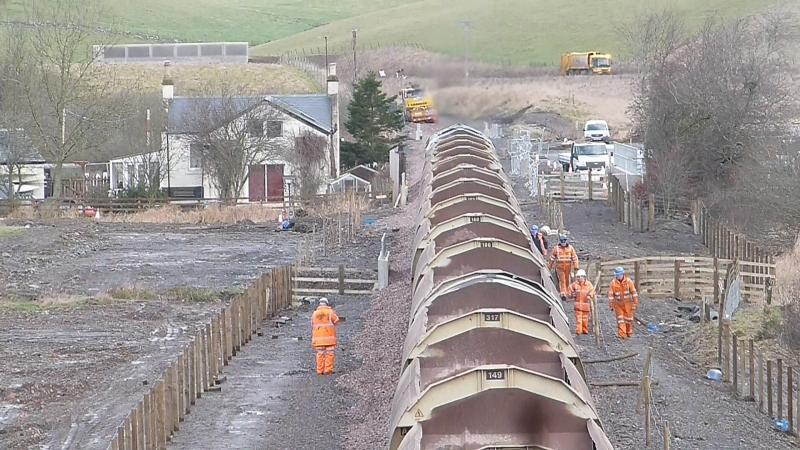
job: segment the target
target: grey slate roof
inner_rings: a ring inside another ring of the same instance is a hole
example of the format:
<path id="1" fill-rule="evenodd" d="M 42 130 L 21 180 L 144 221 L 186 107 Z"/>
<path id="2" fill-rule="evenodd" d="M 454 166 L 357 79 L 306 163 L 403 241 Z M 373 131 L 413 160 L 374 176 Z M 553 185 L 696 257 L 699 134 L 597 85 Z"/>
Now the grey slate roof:
<path id="1" fill-rule="evenodd" d="M 314 94 L 316 95 L 259 96 L 236 97 L 232 99 L 234 108 L 240 115 L 266 100 L 275 107 L 292 116 L 328 134 L 332 133 L 331 114 L 331 99 L 326 95 Z M 170 133 L 191 133 L 199 130 L 192 130 L 192 112 L 199 107 L 208 107 L 213 108 L 215 104 L 222 108 L 224 99 L 220 97 L 175 97 L 172 102 L 169 111 L 168 121 Z M 233 120 L 235 116 L 228 119 Z"/>
<path id="2" fill-rule="evenodd" d="M 0 164 L 7 164 L 12 158 L 10 146 L 14 146 L 14 158 L 17 163 L 28 164 L 41 164 L 46 162 L 40 153 L 34 147 L 29 137 L 24 131 L 19 129 L 15 130 L 0 129 Z"/>

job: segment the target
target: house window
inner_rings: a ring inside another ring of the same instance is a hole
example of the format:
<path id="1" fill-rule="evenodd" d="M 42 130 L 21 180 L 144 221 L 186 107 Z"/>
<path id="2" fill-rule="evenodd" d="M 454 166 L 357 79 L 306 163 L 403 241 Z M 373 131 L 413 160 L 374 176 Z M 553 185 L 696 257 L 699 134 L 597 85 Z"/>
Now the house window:
<path id="1" fill-rule="evenodd" d="M 264 135 L 264 124 L 262 119 L 256 118 L 251 118 L 247 120 L 247 126 L 246 130 L 248 135 L 254 136 L 258 136 L 260 137 Z"/>
<path id="2" fill-rule="evenodd" d="M 202 147 L 200 143 L 191 143 L 189 150 L 189 169 L 196 169 L 201 168 L 202 162 Z"/>
<path id="3" fill-rule="evenodd" d="M 270 139 L 272 138 L 283 137 L 283 121 L 271 120 L 267 122 L 266 137 Z"/>

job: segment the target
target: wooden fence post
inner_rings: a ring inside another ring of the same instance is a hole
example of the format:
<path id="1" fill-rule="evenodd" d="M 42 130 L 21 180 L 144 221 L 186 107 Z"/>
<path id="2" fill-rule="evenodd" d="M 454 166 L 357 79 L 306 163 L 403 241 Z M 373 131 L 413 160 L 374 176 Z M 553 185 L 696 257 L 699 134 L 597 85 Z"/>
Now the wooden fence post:
<path id="1" fill-rule="evenodd" d="M 640 261 L 634 261 L 634 282 L 637 293 L 640 289 Z"/>
<path id="2" fill-rule="evenodd" d="M 340 264 L 338 267 L 338 290 L 340 295 L 344 295 L 345 285 L 345 270 L 344 265 Z"/>
<path id="3" fill-rule="evenodd" d="M 736 335 L 732 335 L 731 341 L 732 343 L 732 371 L 731 369 L 732 376 L 732 380 L 734 391 L 734 397 L 739 397 L 738 378 L 738 338 Z"/>
<path id="4" fill-rule="evenodd" d="M 650 447 L 652 443 L 651 418 L 651 406 L 650 377 L 648 376 L 644 378 L 644 386 L 645 396 L 644 400 L 645 418 L 646 447 Z"/>
<path id="5" fill-rule="evenodd" d="M 166 383 L 164 379 L 161 379 L 157 387 L 158 411 L 158 416 L 157 433 L 159 437 L 159 449 L 166 449 L 166 445 L 169 432 L 167 429 L 166 404 Z"/>
<path id="6" fill-rule="evenodd" d="M 778 420 L 783 419 L 783 368 L 783 362 L 782 358 L 778 358 L 777 361 L 777 416 Z"/>
<path id="7" fill-rule="evenodd" d="M 755 401 L 755 363 L 754 342 L 751 338 L 748 342 L 749 366 L 749 401 Z"/>
<path id="8" fill-rule="evenodd" d="M 678 258 L 674 262 L 674 296 L 676 299 L 680 299 L 680 278 L 681 262 Z"/>
<path id="9" fill-rule="evenodd" d="M 142 416 L 142 402 L 140 401 L 134 409 L 132 416 L 131 428 L 132 440 L 132 450 L 138 450 L 143 448 L 143 430 L 141 422 Z"/>
<path id="10" fill-rule="evenodd" d="M 593 200 L 593 186 L 592 173 L 592 169 L 588 170 L 588 187 L 588 200 Z"/>
<path id="11" fill-rule="evenodd" d="M 130 414 L 124 421 L 122 426 L 123 430 L 123 445 L 125 450 L 129 450 L 132 449 L 132 443 L 133 439 L 132 434 L 132 418 Z"/>
<path id="12" fill-rule="evenodd" d="M 763 352 L 759 351 L 758 356 L 758 407 L 759 411 L 764 412 L 764 369 Z"/>
<path id="13" fill-rule="evenodd" d="M 723 382 L 727 383 L 731 381 L 730 370 L 730 340 L 731 336 L 730 329 L 730 324 L 726 322 L 720 318 L 722 325 L 722 355 L 723 377 Z"/>
<path id="14" fill-rule="evenodd" d="M 774 417 L 773 410 L 773 393 L 772 360 L 767 360 L 766 370 L 767 384 L 766 382 L 767 396 L 767 413 L 770 418 Z"/>
<path id="15" fill-rule="evenodd" d="M 649 202 L 648 207 L 648 230 L 652 232 L 656 230 L 655 223 L 655 194 L 651 193 L 650 192 L 648 200 Z"/>
<path id="16" fill-rule="evenodd" d="M 794 434 L 794 407 L 793 368 L 792 366 L 787 366 L 787 418 L 790 432 Z"/>
<path id="17" fill-rule="evenodd" d="M 664 445 L 663 446 L 664 450 L 670 450 L 671 432 L 670 433 L 669 421 L 665 421 L 664 424 L 663 439 L 664 439 L 663 443 Z"/>
<path id="18" fill-rule="evenodd" d="M 560 183 L 560 198 L 563 200 L 565 197 L 565 172 L 561 171 L 559 179 Z"/>

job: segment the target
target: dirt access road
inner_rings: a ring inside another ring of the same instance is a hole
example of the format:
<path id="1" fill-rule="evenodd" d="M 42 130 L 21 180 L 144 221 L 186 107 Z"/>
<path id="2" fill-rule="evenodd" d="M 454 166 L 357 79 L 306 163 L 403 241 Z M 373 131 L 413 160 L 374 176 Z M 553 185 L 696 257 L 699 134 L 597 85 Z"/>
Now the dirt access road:
<path id="1" fill-rule="evenodd" d="M 581 336 L 576 339 L 583 360 L 599 359 L 637 352 L 637 357 L 609 363 L 587 364 L 587 381 L 640 381 L 646 349 L 651 347 L 653 379 L 659 383 L 653 387 L 654 448 L 662 448 L 663 425 L 668 421 L 671 431 L 673 449 L 774 449 L 793 448 L 792 439 L 771 429 L 771 422 L 767 416 L 758 412 L 754 403 L 735 399 L 727 386 L 703 379 L 706 368 L 686 358 L 677 344 L 694 324 L 678 318 L 677 306 L 688 302 L 641 298 L 637 316 L 646 322 L 661 324 L 659 332 L 651 334 L 637 323 L 635 337 L 623 343 L 616 338 L 616 320 L 606 303 L 605 293 L 600 292 L 598 302 L 602 339 L 600 347 L 596 346 L 593 336 Z M 596 261 L 659 254 L 703 254 L 703 248 L 686 223 L 659 222 L 657 232 L 637 233 L 617 223 L 614 211 L 602 202 L 562 203 L 565 223 L 584 266 Z M 594 387 L 592 395 L 606 431 L 615 447 L 621 450 L 645 449 L 644 419 L 642 413 L 635 411 L 639 387 Z M 537 222 L 538 212 L 532 203 L 525 208 L 532 224 Z M 567 302 L 568 316 L 573 317 L 572 302 Z M 716 345 L 701 342 L 696 345 Z"/>

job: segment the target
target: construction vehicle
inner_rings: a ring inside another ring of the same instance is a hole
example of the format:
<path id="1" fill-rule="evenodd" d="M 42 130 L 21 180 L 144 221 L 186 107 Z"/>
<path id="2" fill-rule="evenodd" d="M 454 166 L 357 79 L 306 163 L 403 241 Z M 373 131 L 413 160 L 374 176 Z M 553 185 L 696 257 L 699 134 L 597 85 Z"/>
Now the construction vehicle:
<path id="1" fill-rule="evenodd" d="M 433 107 L 433 99 L 422 89 L 416 86 L 412 86 L 407 88 L 401 89 L 400 93 L 400 97 L 403 103 L 404 117 L 406 122 L 417 123 L 435 123 L 435 115 Z"/>
<path id="2" fill-rule="evenodd" d="M 561 62 L 560 71 L 562 75 L 577 75 L 604 74 L 611 74 L 611 68 L 612 58 L 610 54 L 606 53 L 593 52 L 573 52 L 562 55 Z"/>

